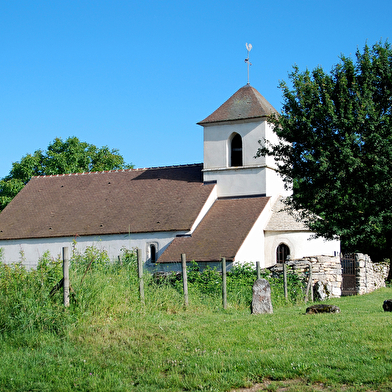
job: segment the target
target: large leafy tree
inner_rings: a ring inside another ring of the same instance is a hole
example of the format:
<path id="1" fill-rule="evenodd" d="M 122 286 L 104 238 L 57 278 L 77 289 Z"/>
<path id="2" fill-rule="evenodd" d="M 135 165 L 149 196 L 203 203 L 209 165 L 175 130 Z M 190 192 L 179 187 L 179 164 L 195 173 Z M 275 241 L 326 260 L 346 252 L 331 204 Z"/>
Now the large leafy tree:
<path id="1" fill-rule="evenodd" d="M 280 141 L 277 145 L 266 144 L 258 150 L 258 155 L 270 154 L 274 156 L 287 187 L 292 185 L 293 191 L 287 202 L 290 207 L 300 211 L 307 225 L 319 235 L 332 238 L 340 235 L 347 250 L 358 250 L 363 252 L 377 248 L 386 250 L 392 261 L 392 50 L 390 44 L 381 42 L 370 47 L 366 45 L 363 51 L 358 50 L 354 59 L 342 55 L 340 61 L 328 74 L 320 67 L 302 72 L 295 66 L 290 76 L 291 86 L 284 82 L 280 83 L 283 93 L 283 114 L 269 118 Z"/>
<path id="2" fill-rule="evenodd" d="M 82 142 L 77 137 L 69 137 L 64 141 L 60 138 L 56 138 L 48 147 L 46 151 L 38 150 L 31 154 L 26 155 L 18 162 L 12 163 L 12 168 L 7 176 L 0 181 L 0 211 L 7 205 L 33 176 L 49 175 L 98 171 L 114 170 L 134 167 L 125 163 L 123 158 L 115 148 L 111 150 L 106 146 L 98 148 L 94 145 Z"/>

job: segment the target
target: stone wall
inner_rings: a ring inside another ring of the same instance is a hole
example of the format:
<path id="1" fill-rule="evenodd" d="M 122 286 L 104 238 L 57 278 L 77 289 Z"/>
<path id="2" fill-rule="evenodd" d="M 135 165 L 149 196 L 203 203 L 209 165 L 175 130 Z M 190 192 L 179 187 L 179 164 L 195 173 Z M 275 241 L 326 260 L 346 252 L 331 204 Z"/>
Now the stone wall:
<path id="1" fill-rule="evenodd" d="M 309 272 L 309 265 L 312 265 L 312 286 L 315 292 L 315 298 L 321 299 L 341 297 L 342 274 L 342 270 L 339 256 L 315 256 L 313 257 L 305 257 L 298 260 L 289 260 L 286 264 L 293 269 L 293 271 L 301 276 L 308 276 Z M 275 266 L 268 268 L 272 273 L 283 273 L 283 264 L 276 264 Z"/>
<path id="2" fill-rule="evenodd" d="M 356 291 L 358 295 L 369 293 L 377 289 L 385 286 L 385 281 L 388 275 L 389 269 L 389 263 L 373 263 L 368 255 L 360 254 L 355 254 L 356 274 Z"/>
<path id="3" fill-rule="evenodd" d="M 342 282 L 343 280 L 340 256 L 315 256 L 302 258 L 298 260 L 291 260 L 286 263 L 296 273 L 303 277 L 308 276 L 309 272 L 309 265 L 312 265 L 312 286 L 314 290 L 314 298 L 320 300 L 339 297 L 342 295 Z M 368 293 L 385 286 L 385 281 L 388 275 L 389 269 L 389 263 L 373 263 L 368 255 L 360 254 L 355 254 L 356 276 L 356 294 L 362 295 Z M 273 274 L 283 274 L 283 264 L 277 264 L 268 268 Z"/>

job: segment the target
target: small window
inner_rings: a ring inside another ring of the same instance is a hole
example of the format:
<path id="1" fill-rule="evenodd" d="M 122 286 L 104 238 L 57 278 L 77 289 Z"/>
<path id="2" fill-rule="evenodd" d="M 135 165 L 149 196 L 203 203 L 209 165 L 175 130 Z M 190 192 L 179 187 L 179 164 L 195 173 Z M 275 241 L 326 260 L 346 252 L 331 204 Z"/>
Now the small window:
<path id="1" fill-rule="evenodd" d="M 231 165 L 229 166 L 236 167 L 241 166 L 243 165 L 242 152 L 242 139 L 240 135 L 238 134 L 234 134 L 236 135 L 232 138 L 231 145 Z"/>
<path id="2" fill-rule="evenodd" d="M 153 244 L 151 244 L 150 247 L 150 257 L 151 263 L 155 263 L 156 261 L 156 246 Z"/>
<path id="3" fill-rule="evenodd" d="M 289 247 L 285 244 L 281 243 L 277 248 L 276 255 L 276 262 L 279 263 L 285 263 L 286 259 L 287 261 L 287 256 L 291 255 L 290 254 L 290 250 Z"/>

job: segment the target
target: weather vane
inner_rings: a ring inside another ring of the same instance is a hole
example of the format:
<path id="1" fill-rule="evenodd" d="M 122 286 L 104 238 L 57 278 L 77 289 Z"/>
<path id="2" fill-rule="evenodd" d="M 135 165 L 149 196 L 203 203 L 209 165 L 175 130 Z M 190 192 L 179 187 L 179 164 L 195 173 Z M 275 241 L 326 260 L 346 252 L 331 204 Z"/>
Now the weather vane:
<path id="1" fill-rule="evenodd" d="M 250 65 L 252 65 L 249 60 L 249 52 L 251 51 L 252 47 L 252 45 L 247 43 L 246 44 L 247 54 L 247 58 L 245 60 L 246 64 L 247 62 L 247 66 L 248 78 L 247 83 L 249 86 L 249 69 Z"/>

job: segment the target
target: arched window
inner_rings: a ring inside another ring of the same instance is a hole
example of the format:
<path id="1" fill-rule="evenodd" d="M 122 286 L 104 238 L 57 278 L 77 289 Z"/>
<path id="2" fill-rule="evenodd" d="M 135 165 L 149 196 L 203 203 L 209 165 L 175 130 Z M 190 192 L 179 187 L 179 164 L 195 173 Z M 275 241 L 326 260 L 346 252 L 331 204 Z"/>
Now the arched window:
<path id="1" fill-rule="evenodd" d="M 239 134 L 235 134 L 231 141 L 231 159 L 230 166 L 234 167 L 241 166 L 243 165 L 242 150 L 242 139 L 240 135 Z"/>
<path id="2" fill-rule="evenodd" d="M 155 244 L 151 244 L 150 247 L 150 257 L 151 263 L 155 263 L 156 261 L 156 248 Z"/>
<path id="3" fill-rule="evenodd" d="M 287 261 L 287 256 L 291 255 L 290 254 L 290 250 L 288 246 L 286 244 L 282 243 L 277 247 L 276 254 L 276 262 L 279 263 L 285 263 L 286 259 Z"/>

